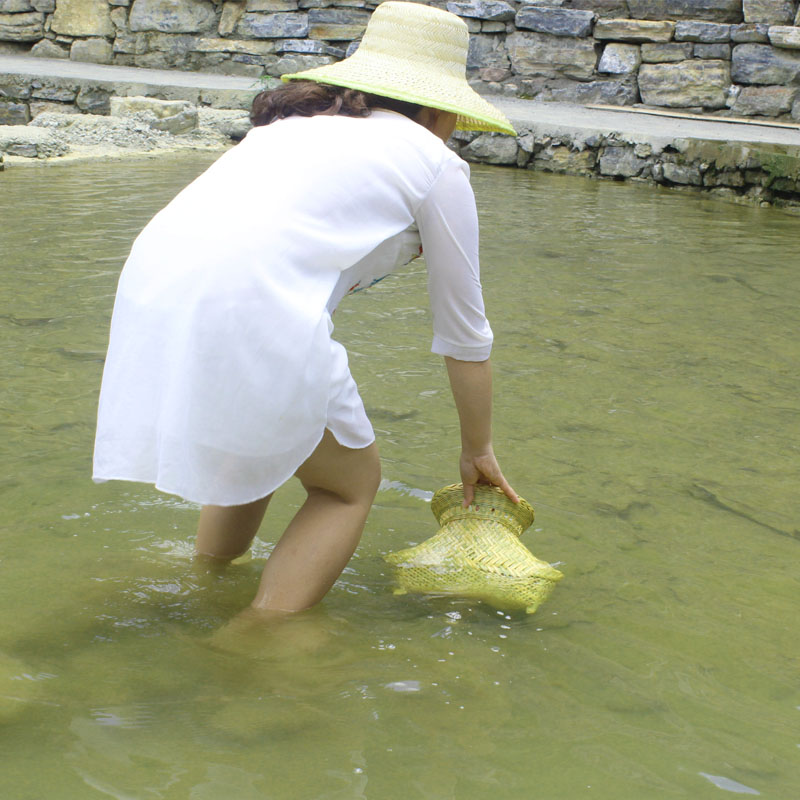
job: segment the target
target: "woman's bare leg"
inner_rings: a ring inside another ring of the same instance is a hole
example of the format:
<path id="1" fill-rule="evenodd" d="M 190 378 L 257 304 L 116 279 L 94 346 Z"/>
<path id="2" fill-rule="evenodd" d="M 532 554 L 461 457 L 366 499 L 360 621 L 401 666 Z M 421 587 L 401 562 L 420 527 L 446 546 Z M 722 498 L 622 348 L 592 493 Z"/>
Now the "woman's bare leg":
<path id="1" fill-rule="evenodd" d="M 227 561 L 238 557 L 248 550 L 259 528 L 272 494 L 248 504 L 235 506 L 203 506 L 198 525 L 196 543 L 196 552 L 200 556 Z"/>
<path id="2" fill-rule="evenodd" d="M 266 563 L 259 588 L 251 607 L 261 610 L 296 611 L 305 609 L 319 602 L 333 584 L 350 559 L 358 543 L 380 481 L 380 466 L 377 447 L 374 443 L 364 449 L 350 449 L 339 444 L 328 430 L 314 452 L 296 473 L 308 494 L 307 499 L 285 531 Z"/>

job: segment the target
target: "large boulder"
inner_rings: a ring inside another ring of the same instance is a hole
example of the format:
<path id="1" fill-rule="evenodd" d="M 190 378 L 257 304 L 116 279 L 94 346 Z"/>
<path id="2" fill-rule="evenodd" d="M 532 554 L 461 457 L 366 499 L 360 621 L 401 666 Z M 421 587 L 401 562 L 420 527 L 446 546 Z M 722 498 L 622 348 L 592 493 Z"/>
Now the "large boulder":
<path id="1" fill-rule="evenodd" d="M 576 39 L 532 32 L 517 32 L 507 36 L 506 45 L 514 71 L 524 77 L 540 76 L 545 77 L 567 77 L 579 80 L 588 80 L 593 74 L 598 59 L 592 39 Z"/>
<path id="2" fill-rule="evenodd" d="M 748 84 L 781 84 L 800 83 L 800 53 L 789 50 L 784 50 L 761 44 L 742 44 L 734 47 L 732 57 L 732 78 L 735 83 Z"/>
<path id="3" fill-rule="evenodd" d="M 59 0 L 52 18 L 51 27 L 53 32 L 68 36 L 114 36 L 115 30 L 110 15 L 110 8 L 107 0 Z"/>
<path id="4" fill-rule="evenodd" d="M 731 82 L 730 63 L 723 61 L 693 59 L 677 63 L 643 64 L 640 69 L 638 79 L 642 102 L 647 105 L 673 107 L 725 108 L 727 95 Z"/>
<path id="5" fill-rule="evenodd" d="M 795 13 L 795 5 L 794 0 L 743 0 L 742 4 L 745 21 L 753 23 L 765 23 L 778 25 L 791 24 Z"/>
<path id="6" fill-rule="evenodd" d="M 37 41 L 44 36 L 44 13 L 28 12 L 26 13 L 0 13 L 0 41 L 20 42 Z"/>
<path id="7" fill-rule="evenodd" d="M 213 4 L 207 0 L 191 0 L 191 2 L 176 2 L 176 0 L 134 0 L 129 19 L 129 27 L 131 31 L 156 31 L 166 33 L 190 33 L 208 31 L 218 24 Z"/>
<path id="8" fill-rule="evenodd" d="M 516 27 L 559 36 L 582 37 L 587 37 L 591 35 L 595 16 L 593 12 L 586 10 L 568 10 L 556 8 L 528 6 L 522 6 L 516 15 L 515 20 Z"/>
<path id="9" fill-rule="evenodd" d="M 707 20 L 718 22 L 742 22 L 742 0 L 627 0 L 630 16 L 637 19 L 661 20 L 668 19 L 674 20 L 687 19 Z"/>

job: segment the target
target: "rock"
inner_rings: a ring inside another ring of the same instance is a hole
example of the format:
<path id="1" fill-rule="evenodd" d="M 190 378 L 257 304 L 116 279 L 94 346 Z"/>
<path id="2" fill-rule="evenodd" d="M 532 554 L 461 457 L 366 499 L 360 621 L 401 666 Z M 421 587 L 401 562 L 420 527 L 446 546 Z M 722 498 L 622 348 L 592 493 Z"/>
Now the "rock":
<path id="1" fill-rule="evenodd" d="M 509 164 L 516 164 L 518 146 L 515 138 L 501 134 L 493 133 L 482 133 L 462 149 L 460 154 L 465 160 L 498 165 Z"/>
<path id="2" fill-rule="evenodd" d="M 275 47 L 275 52 L 282 53 L 290 52 L 295 53 L 323 55 L 330 55 L 336 58 L 343 58 L 345 55 L 345 50 L 341 48 L 332 46 L 323 42 L 310 39 L 288 39 L 278 43 Z"/>
<path id="3" fill-rule="evenodd" d="M 640 69 L 638 79 L 642 102 L 647 105 L 673 107 L 689 107 L 724 108 L 726 103 L 726 93 L 731 82 L 730 65 L 723 61 L 701 60 L 688 60 L 677 64 L 643 64 Z"/>
<path id="4" fill-rule="evenodd" d="M 218 28 L 219 35 L 226 37 L 231 35 L 234 31 L 239 20 L 244 12 L 245 6 L 245 2 L 224 2 Z"/>
<path id="5" fill-rule="evenodd" d="M 742 0 L 743 13 L 745 22 L 760 23 L 767 23 L 775 25 L 791 24 L 795 11 L 793 0 Z"/>
<path id="6" fill-rule="evenodd" d="M 731 60 L 731 45 L 724 43 L 712 44 L 694 43 L 693 54 L 695 58 L 704 59 L 719 59 L 729 61 Z"/>
<path id="7" fill-rule="evenodd" d="M 793 120 L 800 120 L 800 96 L 798 96 L 793 103 L 791 110 L 791 116 Z"/>
<path id="8" fill-rule="evenodd" d="M 706 20 L 718 22 L 742 22 L 742 0 L 628 0 L 627 4 L 630 12 L 630 16 L 637 19 L 658 20 L 668 19 L 673 20 L 687 19 Z"/>
<path id="9" fill-rule="evenodd" d="M 597 59 L 593 41 L 588 39 L 575 39 L 532 32 L 516 32 L 506 37 L 506 46 L 515 73 L 524 77 L 538 76 L 551 77 L 567 77 L 579 80 L 589 80 L 593 75 Z"/>
<path id="10" fill-rule="evenodd" d="M 28 125 L 9 125 L 0 127 L 0 153 L 30 158 L 42 158 L 62 155 L 69 150 L 68 146 L 57 136 L 51 131 Z"/>
<path id="11" fill-rule="evenodd" d="M 19 125 L 25 125 L 31 120 L 31 114 L 28 104 L 11 100 L 0 98 L 0 126 Z"/>
<path id="12" fill-rule="evenodd" d="M 675 28 L 675 23 L 666 21 L 650 21 L 618 19 L 610 20 L 599 19 L 595 25 L 594 32 L 594 37 L 599 40 L 610 40 L 635 43 L 650 42 L 667 42 L 672 39 Z"/>
<path id="13" fill-rule="evenodd" d="M 134 34 L 120 32 L 114 40 L 113 49 L 115 53 L 139 55 L 144 54 L 147 50 L 148 46 L 147 41 L 147 34 L 142 33 Z"/>
<path id="14" fill-rule="evenodd" d="M 107 115 L 110 111 L 110 92 L 96 87 L 94 88 L 84 86 L 79 91 L 75 103 L 78 109 L 86 113 L 102 115 Z"/>
<path id="15" fill-rule="evenodd" d="M 65 86 L 61 85 L 57 82 L 41 81 L 38 79 L 31 83 L 31 98 L 39 100 L 46 100 L 64 103 L 73 103 L 77 97 L 78 89 L 71 86 Z"/>
<path id="16" fill-rule="evenodd" d="M 111 43 L 105 39 L 97 38 L 74 41 L 70 49 L 69 58 L 75 61 L 103 64 L 111 64 L 113 56 L 113 49 Z"/>
<path id="17" fill-rule="evenodd" d="M 297 11 L 299 7 L 297 0 L 247 0 L 246 7 L 246 12 L 270 12 L 293 11 Z"/>
<path id="18" fill-rule="evenodd" d="M 365 10 L 357 9 L 339 8 L 335 9 L 313 9 L 308 12 L 308 36 L 313 39 L 350 40 L 361 38 L 371 14 Z"/>
<path id="19" fill-rule="evenodd" d="M 800 8 L 798 8 L 798 10 L 794 20 L 794 25 L 796 26 L 800 26 Z"/>
<path id="20" fill-rule="evenodd" d="M 157 31 L 165 33 L 190 33 L 208 31 L 215 27 L 217 22 L 213 4 L 207 0 L 193 0 L 189 2 L 176 2 L 176 0 L 134 0 L 129 19 L 129 27 L 132 32 L 145 31 Z"/>
<path id="21" fill-rule="evenodd" d="M 710 169 L 703 176 L 703 184 L 706 186 L 719 186 L 740 187 L 744 186 L 744 179 L 741 173 L 736 170 L 725 170 L 717 171 Z"/>
<path id="22" fill-rule="evenodd" d="M 466 66 L 468 70 L 488 68 L 494 68 L 503 70 L 508 69 L 510 64 L 507 50 L 502 38 L 497 36 L 470 37 Z"/>
<path id="23" fill-rule="evenodd" d="M 664 162 L 662 165 L 662 174 L 664 179 L 671 183 L 683 185 L 690 185 L 701 186 L 703 182 L 702 175 L 700 171 L 697 167 L 689 165 L 681 165 L 670 162 Z"/>
<path id="24" fill-rule="evenodd" d="M 279 51 L 279 44 L 271 40 L 264 41 L 245 39 L 232 39 L 202 38 L 196 40 L 192 48 L 194 52 L 203 53 L 241 53 L 253 55 L 268 55 Z"/>
<path id="25" fill-rule="evenodd" d="M 64 104 L 48 101 L 33 101 L 29 102 L 31 120 L 43 113 L 77 114 L 81 111 L 73 104 Z"/>
<path id="26" fill-rule="evenodd" d="M 637 157 L 631 148 L 626 146 L 606 146 L 602 151 L 599 161 L 599 170 L 602 175 L 628 178 L 640 175 L 648 163 L 646 159 Z"/>
<path id="27" fill-rule="evenodd" d="M 515 16 L 515 24 L 518 29 L 529 29 L 537 32 L 560 36 L 579 37 L 587 37 L 591 35 L 595 16 L 592 11 L 570 10 L 555 8 L 540 8 L 529 6 L 522 6 Z"/>
<path id="28" fill-rule="evenodd" d="M 638 85 L 634 74 L 622 79 L 611 79 L 588 81 L 558 81 L 542 92 L 542 99 L 557 102 L 564 102 L 582 104 L 602 103 L 608 105 L 631 105 L 639 101 Z"/>
<path id="29" fill-rule="evenodd" d="M 469 0 L 465 2 L 448 2 L 446 6 L 447 10 L 461 17 L 477 18 L 490 21 L 506 21 L 514 19 L 515 13 L 514 8 L 508 3 L 501 0 Z"/>
<path id="30" fill-rule="evenodd" d="M 800 27 L 786 26 L 770 26 L 768 30 L 769 41 L 774 47 L 790 49 L 800 49 Z"/>
<path id="31" fill-rule="evenodd" d="M 110 15 L 110 9 L 107 0 L 59 0 L 51 21 L 51 30 L 56 33 L 71 36 L 114 36 L 115 30 Z"/>
<path id="32" fill-rule="evenodd" d="M 245 13 L 236 25 L 236 34 L 246 38 L 288 38 L 303 37 L 308 34 L 308 19 L 305 14 L 288 12 L 271 14 Z"/>
<path id="33" fill-rule="evenodd" d="M 642 62 L 640 50 L 640 46 L 636 45 L 617 43 L 609 43 L 605 47 L 596 70 L 601 73 L 621 75 L 635 72 Z"/>
<path id="34" fill-rule="evenodd" d="M 567 174 L 588 175 L 593 174 L 597 161 L 597 155 L 592 149 L 575 150 L 563 145 L 549 145 L 534 156 L 530 166 L 534 169 L 549 172 Z"/>
<path id="35" fill-rule="evenodd" d="M 292 74 L 316 67 L 326 65 L 334 62 L 333 57 L 323 55 L 288 54 L 278 59 L 275 64 L 271 65 L 267 68 L 267 74 L 275 77 L 279 77 L 285 74 Z"/>
<path id="36" fill-rule="evenodd" d="M 735 83 L 748 84 L 773 84 L 780 85 L 800 82 L 800 54 L 789 50 L 778 49 L 767 45 L 746 43 L 734 47 L 732 57 L 732 78 Z"/>
<path id="37" fill-rule="evenodd" d="M 110 115 L 116 117 L 133 117 L 140 119 L 153 129 L 167 132 L 174 135 L 185 133 L 197 127 L 198 117 L 197 107 L 186 101 L 169 101 L 148 97 L 112 97 L 110 101 Z"/>
<path id="38" fill-rule="evenodd" d="M 26 13 L 0 13 L 0 41 L 21 42 L 36 41 L 44 37 L 44 14 L 37 12 L 30 12 Z"/>
<path id="39" fill-rule="evenodd" d="M 481 22 L 481 33 L 506 33 L 506 23 L 502 22 L 486 21 Z"/>
<path id="40" fill-rule="evenodd" d="M 30 1 L 31 0 L 0 0 L 0 14 L 5 13 L 15 13 L 30 12 L 36 10 Z"/>
<path id="41" fill-rule="evenodd" d="M 68 59 L 70 55 L 70 51 L 68 49 L 61 47 L 48 39 L 43 39 L 31 47 L 30 55 L 33 57 L 45 58 Z"/>
<path id="42" fill-rule="evenodd" d="M 743 86 L 732 108 L 734 114 L 745 116 L 759 115 L 773 117 L 790 112 L 795 98 L 798 94 L 797 87 L 773 86 Z"/>
<path id="43" fill-rule="evenodd" d="M 240 141 L 252 128 L 248 113 L 243 111 L 226 109 L 209 109 L 199 108 L 198 113 L 198 127 L 202 130 L 213 130 L 235 141 Z"/>
<path id="44" fill-rule="evenodd" d="M 692 57 L 693 49 L 693 43 L 671 43 L 645 43 L 641 45 L 641 57 L 643 62 L 648 63 L 676 62 L 685 60 Z"/>
<path id="45" fill-rule="evenodd" d="M 551 0 L 543 0 L 537 5 L 545 5 L 560 6 L 566 9 L 583 10 L 589 10 L 596 14 L 599 18 L 620 18 L 629 16 L 628 8 L 626 0 L 561 0 L 558 2 Z"/>
<path id="46" fill-rule="evenodd" d="M 31 0 L 31 3 L 35 10 L 44 13 L 52 13 L 55 9 L 55 0 Z"/>
<path id="47" fill-rule="evenodd" d="M 511 73 L 510 70 L 497 67 L 487 67 L 479 70 L 478 73 L 481 80 L 487 82 L 499 83 L 511 77 Z"/>
<path id="48" fill-rule="evenodd" d="M 731 26 L 717 23 L 690 21 L 683 21 L 676 24 L 675 35 L 675 41 L 690 41 L 706 43 L 730 42 Z"/>
<path id="49" fill-rule="evenodd" d="M 731 40 L 736 43 L 742 43 L 751 42 L 764 43 L 768 42 L 768 25 L 764 23 L 746 23 L 731 26 Z"/>

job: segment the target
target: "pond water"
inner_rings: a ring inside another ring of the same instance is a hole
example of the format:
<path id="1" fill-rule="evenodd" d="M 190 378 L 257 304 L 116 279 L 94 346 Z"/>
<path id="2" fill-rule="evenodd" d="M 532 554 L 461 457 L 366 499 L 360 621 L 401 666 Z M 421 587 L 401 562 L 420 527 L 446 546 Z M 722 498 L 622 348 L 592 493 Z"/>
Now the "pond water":
<path id="1" fill-rule="evenodd" d="M 424 267 L 417 265 L 342 303 L 335 321 L 380 440 L 385 479 L 357 556 L 321 606 L 257 635 L 229 624 L 255 592 L 262 560 L 302 498 L 299 487 L 289 484 L 275 498 L 251 560 L 216 574 L 191 563 L 196 508 L 141 484 L 93 484 L 89 478 L 95 406 L 116 279 L 133 237 L 154 212 L 209 163 L 209 155 L 10 171 L 0 176 L 0 374 L 2 378 L 0 457 L 0 719 L 3 725 L 0 776 L 2 798 L 343 798 L 453 800 L 543 798 L 715 798 L 727 793 L 786 799 L 800 795 L 800 695 L 798 642 L 800 433 L 798 220 L 770 209 L 745 208 L 641 186 L 489 168 L 472 170 L 482 220 L 485 297 L 496 335 L 495 446 L 510 482 L 535 506 L 538 518 L 523 540 L 538 557 L 557 563 L 566 576 L 536 615 L 504 612 L 466 600 L 395 596 L 381 555 L 427 538 L 437 530 L 427 499 L 438 486 L 457 480 L 458 428 L 441 361 L 431 354 Z"/>

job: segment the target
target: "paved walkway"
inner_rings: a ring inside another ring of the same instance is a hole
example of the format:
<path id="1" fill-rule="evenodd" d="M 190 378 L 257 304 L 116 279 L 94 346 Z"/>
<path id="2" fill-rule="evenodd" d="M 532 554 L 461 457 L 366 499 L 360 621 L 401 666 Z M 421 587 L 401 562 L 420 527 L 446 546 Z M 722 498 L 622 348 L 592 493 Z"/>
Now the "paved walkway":
<path id="1" fill-rule="evenodd" d="M 514 98 L 492 97 L 491 101 L 504 110 L 516 127 L 550 135 L 566 134 L 574 138 L 600 133 L 617 133 L 630 140 L 665 143 L 677 139 L 764 143 L 783 145 L 800 148 L 800 125 L 790 127 L 777 125 L 742 123 L 723 118 L 707 117 L 683 118 L 637 112 L 629 109 L 600 108 L 558 103 L 542 103 Z M 172 96 L 184 89 L 215 99 L 214 105 L 236 102 L 240 108 L 258 87 L 258 81 L 252 78 L 179 71 L 159 70 L 85 63 L 74 61 L 0 55 L 0 75 L 32 77 L 55 82 L 76 81 L 110 85 L 123 94 L 145 93 L 154 94 L 160 89 Z"/>

